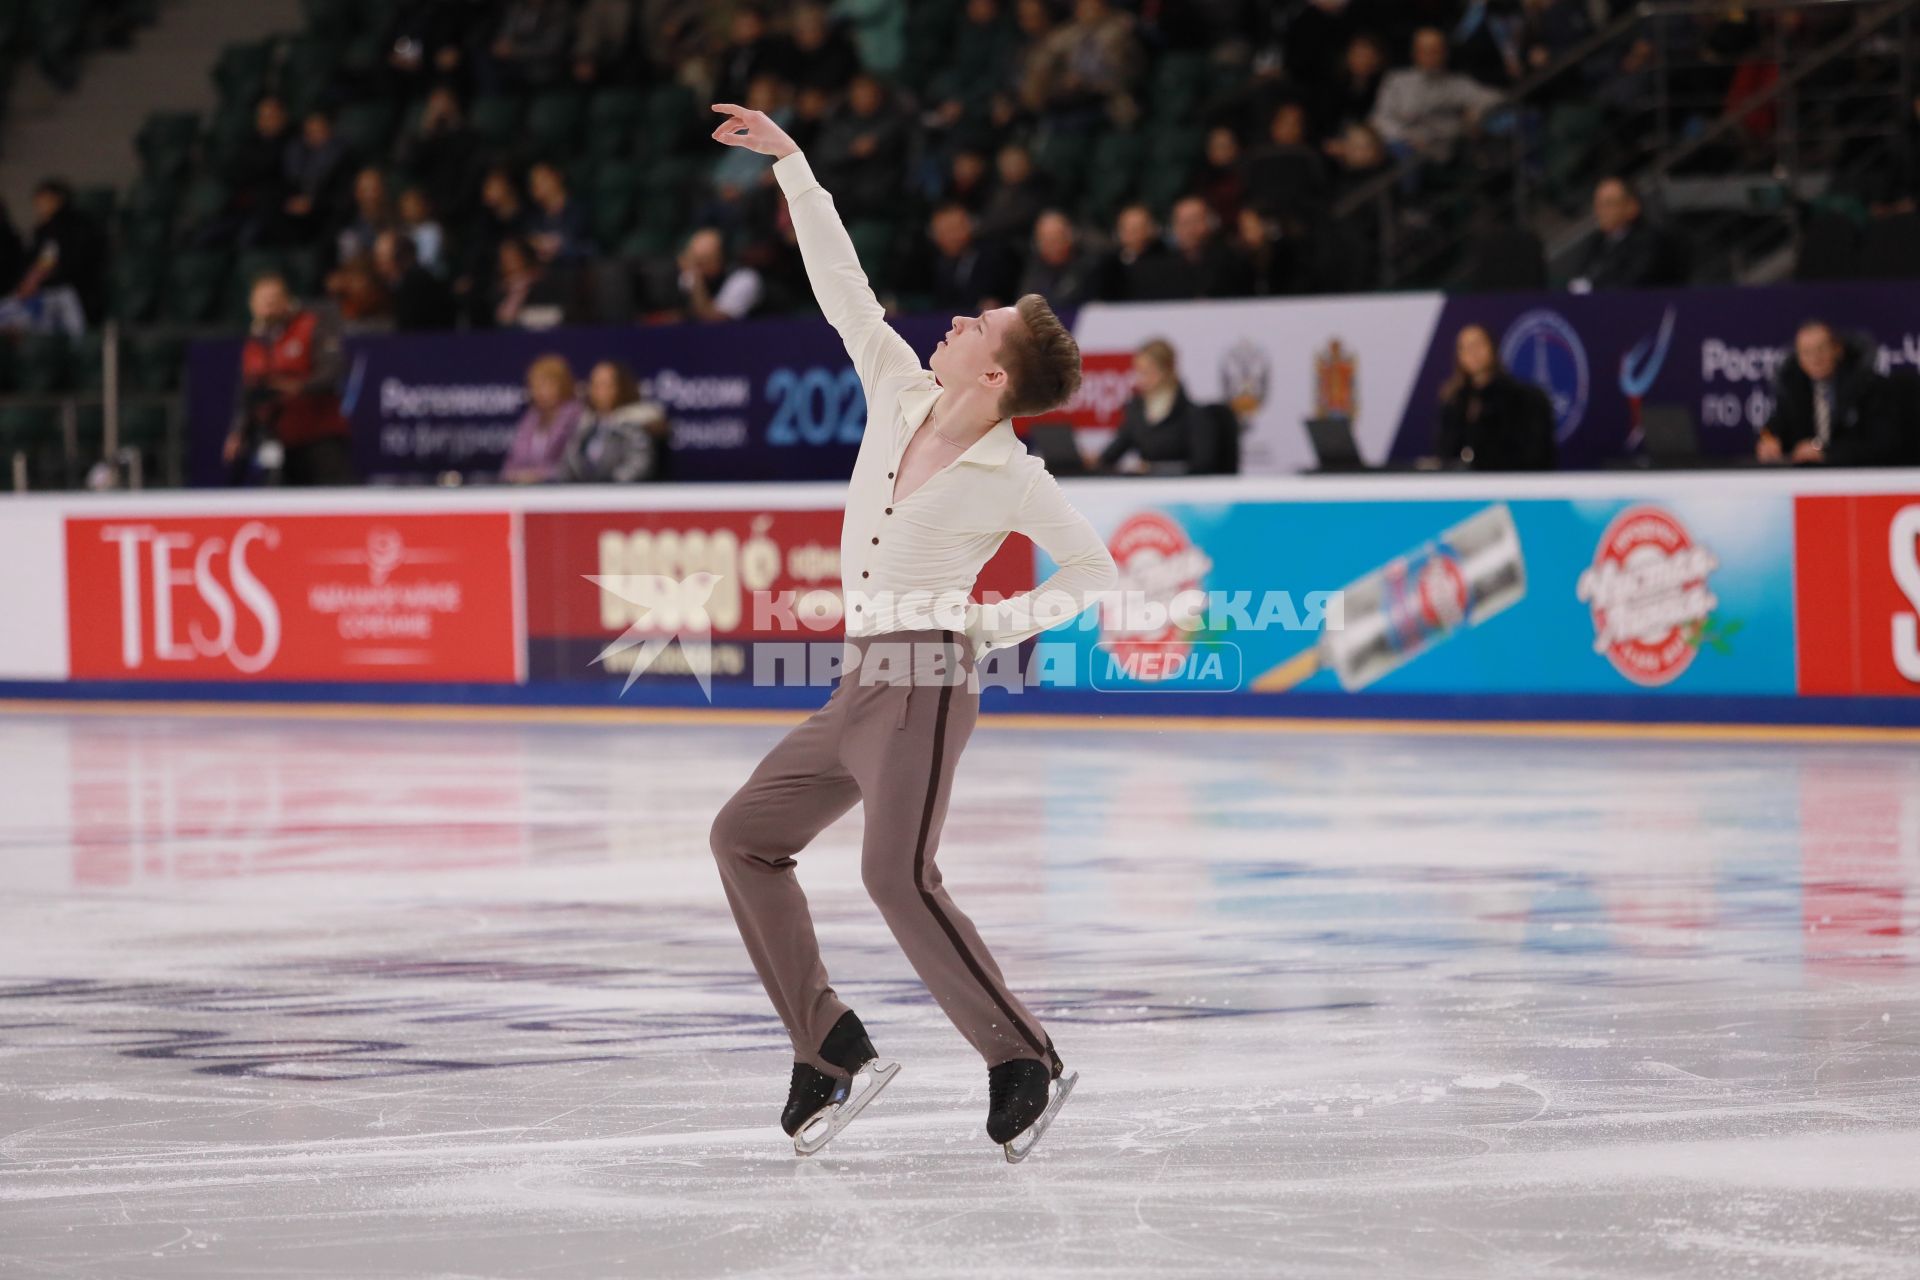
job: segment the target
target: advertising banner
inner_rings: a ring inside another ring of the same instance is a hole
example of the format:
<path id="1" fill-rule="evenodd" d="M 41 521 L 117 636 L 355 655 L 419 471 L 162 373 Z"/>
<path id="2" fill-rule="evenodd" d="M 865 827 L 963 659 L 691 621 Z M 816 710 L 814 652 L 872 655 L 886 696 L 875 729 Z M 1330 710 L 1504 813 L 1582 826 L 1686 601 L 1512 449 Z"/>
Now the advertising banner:
<path id="1" fill-rule="evenodd" d="M 1431 453 L 1439 415 L 1439 391 L 1453 370 L 1456 335 L 1469 323 L 1487 327 L 1508 369 L 1547 390 L 1554 406 L 1561 468 L 1591 468 L 1638 452 L 1642 408 L 1652 404 L 1685 408 L 1695 424 L 1701 451 L 1707 455 L 1750 455 L 1757 432 L 1771 416 L 1773 381 L 1801 322 L 1822 318 L 1844 334 L 1865 334 L 1879 343 L 1881 371 L 1920 365 L 1920 318 L 1907 288 L 1865 284 L 1819 284 L 1562 294 L 1473 295 L 1449 298 L 1417 375 L 1391 455 L 1402 462 Z"/>
<path id="2" fill-rule="evenodd" d="M 1242 424 L 1242 471 L 1249 473 L 1285 473 L 1311 469 L 1316 461 L 1302 423 L 1310 417 L 1349 416 L 1363 460 L 1385 461 L 1400 429 L 1415 375 L 1427 353 L 1444 300 L 1438 293 L 1375 296 L 1087 306 L 1080 311 L 1073 330 L 1094 377 L 1083 389 L 1083 398 L 1111 407 L 1103 417 L 1091 412 L 1075 414 L 1076 425 L 1109 428 L 1118 424 L 1119 412 L 1131 390 L 1121 378 L 1135 349 L 1151 339 L 1165 339 L 1175 350 L 1178 375 L 1196 402 L 1231 404 Z"/>
<path id="3" fill-rule="evenodd" d="M 671 475 L 680 480 L 840 479 L 848 475 L 867 415 L 863 394 L 837 335 L 822 319 L 753 321 L 723 326 L 696 325 L 364 336 L 348 339 L 342 403 L 353 430 L 354 463 L 363 480 L 428 483 L 451 471 L 472 480 L 496 476 L 527 401 L 524 376 L 531 362 L 545 354 L 561 354 L 582 382 L 600 360 L 622 361 L 636 374 L 643 396 L 663 404 L 672 425 Z M 220 450 L 233 418 L 238 375 L 238 341 L 194 343 L 189 366 L 190 482 L 207 487 L 226 483 Z M 924 359 L 945 332 L 949 317 L 909 317 L 896 325 Z"/>
<path id="4" fill-rule="evenodd" d="M 1799 691 L 1805 695 L 1920 695 L 1920 493 L 1910 495 L 1804 496 L 1797 498 L 1795 580 L 1799 626 Z"/>
<path id="5" fill-rule="evenodd" d="M 412 515 L 282 514 L 209 517 L 134 516 L 118 519 L 68 517 L 66 523 L 68 630 L 72 678 L 221 681 L 270 680 L 365 682 L 513 682 L 519 678 L 512 514 L 496 513 Z"/>
<path id="6" fill-rule="evenodd" d="M 799 510 L 727 510 L 528 513 L 524 518 L 528 604 L 529 679 L 540 681 L 624 681 L 634 665 L 638 648 L 600 656 L 608 645 L 624 637 L 671 636 L 679 600 L 650 598 L 649 593 L 706 573 L 699 595 L 711 628 L 711 673 L 717 682 L 752 678 L 754 644 L 835 642 L 843 636 L 840 564 L 841 509 Z M 1014 535 L 982 570 L 978 591 L 1007 595 L 1031 588 L 1034 551 L 1028 539 Z M 684 651 L 671 646 L 649 656 L 643 680 L 685 679 L 689 672 Z"/>
<path id="7" fill-rule="evenodd" d="M 1081 505 L 1106 539 L 1120 569 L 1119 593 L 1099 614 L 1044 637 L 1074 646 L 1074 662 L 1054 668 L 1050 683 L 1129 691 L 1170 690 L 1272 693 L 1281 712 L 1287 691 L 1478 694 L 1790 694 L 1795 690 L 1791 497 L 1692 495 L 1662 499 L 1166 504 L 1106 499 Z"/>

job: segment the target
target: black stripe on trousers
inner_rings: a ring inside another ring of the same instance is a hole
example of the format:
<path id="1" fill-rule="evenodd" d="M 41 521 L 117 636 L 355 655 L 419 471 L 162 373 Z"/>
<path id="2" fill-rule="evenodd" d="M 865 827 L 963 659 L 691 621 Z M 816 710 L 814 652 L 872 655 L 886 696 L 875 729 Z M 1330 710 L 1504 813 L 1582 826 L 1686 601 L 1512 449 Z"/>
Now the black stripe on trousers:
<path id="1" fill-rule="evenodd" d="M 1040 1040 L 1016 1015 L 967 947 L 952 921 L 941 909 L 934 895 L 926 886 L 923 879 L 926 849 L 936 805 L 944 754 L 944 741 L 953 686 L 947 683 L 942 685 L 936 718 L 929 781 L 914 857 L 914 882 L 924 904 L 939 924 L 976 979 L 987 992 L 1001 1012 L 1044 1061 L 1048 1055 Z M 955 641 L 952 632 L 943 630 L 943 640 L 950 645 Z"/>

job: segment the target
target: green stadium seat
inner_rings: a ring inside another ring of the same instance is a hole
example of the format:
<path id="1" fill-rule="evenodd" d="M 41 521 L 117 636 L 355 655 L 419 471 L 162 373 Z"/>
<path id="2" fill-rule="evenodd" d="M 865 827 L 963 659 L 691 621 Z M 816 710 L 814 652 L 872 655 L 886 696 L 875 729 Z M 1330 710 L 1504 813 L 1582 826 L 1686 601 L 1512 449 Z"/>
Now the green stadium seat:
<path id="1" fill-rule="evenodd" d="M 146 175 L 169 186 L 178 183 L 190 166 L 199 135 L 200 119 L 197 114 L 188 112 L 156 112 L 149 115 L 136 137 L 135 145 Z"/>
<path id="2" fill-rule="evenodd" d="M 137 252 L 123 252 L 117 255 L 112 271 L 111 284 L 111 307 L 113 315 L 123 323 L 144 323 L 157 318 L 162 290 L 164 258 L 159 255 L 162 247 L 156 246 L 153 250 Z"/>
<path id="3" fill-rule="evenodd" d="M 1051 131 L 1036 138 L 1031 148 L 1036 170 L 1051 179 L 1057 201 L 1070 205 L 1076 201 L 1082 189 L 1092 156 L 1093 143 L 1085 134 L 1060 131 Z"/>
<path id="4" fill-rule="evenodd" d="M 120 449 L 137 451 L 142 457 L 142 483 L 145 488 L 172 483 L 172 477 L 175 447 L 169 428 L 169 409 L 163 404 L 146 403 L 123 405 L 120 417 Z"/>
<path id="5" fill-rule="evenodd" d="M 476 98 L 469 113 L 469 125 L 476 138 L 484 145 L 491 148 L 504 147 L 514 142 L 520 130 L 522 115 L 521 104 L 515 99 L 499 96 Z"/>
<path id="6" fill-rule="evenodd" d="M 551 157 L 567 156 L 578 150 L 578 135 L 586 113 L 585 101 L 577 94 L 568 90 L 551 90 L 537 95 L 530 104 L 525 125 L 526 134 L 538 154 Z"/>
<path id="7" fill-rule="evenodd" d="M 606 87 L 594 93 L 587 110 L 586 139 L 588 153 L 598 159 L 630 154 L 635 140 L 641 133 L 647 105 L 647 98 L 638 90 L 622 87 Z"/>
<path id="8" fill-rule="evenodd" d="M 280 56 L 275 87 L 296 118 L 320 105 L 325 92 L 337 75 L 339 59 L 337 47 L 331 43 L 310 37 L 299 37 L 285 43 Z"/>
<path id="9" fill-rule="evenodd" d="M 223 47 L 211 74 L 224 110 L 243 109 L 250 113 L 254 104 L 265 91 L 272 70 L 272 46 L 270 41 L 233 42 Z"/>
<path id="10" fill-rule="evenodd" d="M 855 247 L 858 258 L 877 288 L 885 285 L 890 272 L 896 238 L 896 225 L 888 220 L 872 219 L 860 219 L 850 223 L 848 227 L 849 236 Z"/>
<path id="11" fill-rule="evenodd" d="M 73 200 L 74 206 L 98 227 L 110 226 L 116 213 L 118 197 L 116 189 L 110 185 L 91 185 L 75 189 Z"/>
<path id="12" fill-rule="evenodd" d="M 1189 123 L 1196 117 L 1209 92 L 1212 70 L 1207 54 L 1191 52 L 1168 52 L 1160 57 L 1153 71 L 1148 94 L 1149 115 L 1158 124 Z"/>
<path id="13" fill-rule="evenodd" d="M 69 353 L 69 382 L 74 389 L 85 392 L 101 392 L 104 387 L 104 336 L 96 329 L 73 341 Z"/>
<path id="14" fill-rule="evenodd" d="M 289 285 L 297 297 L 312 297 L 318 294 L 323 284 L 325 250 L 318 246 L 306 246 L 287 249 L 282 263 Z"/>
<path id="15" fill-rule="evenodd" d="M 52 408 L 15 407 L 0 409 L 0 488 L 11 489 L 13 485 L 13 460 L 16 454 L 26 454 L 30 484 L 42 483 L 60 472 L 59 460 L 63 451 L 59 410 Z"/>
<path id="16" fill-rule="evenodd" d="M 27 333 L 19 336 L 14 353 L 13 383 L 22 392 L 30 394 L 46 394 L 68 389 L 70 381 L 70 353 L 68 341 L 64 335 Z"/>
<path id="17" fill-rule="evenodd" d="M 388 101 L 377 100 L 355 103 L 341 109 L 335 119 L 335 133 L 359 162 L 368 163 L 383 161 L 391 149 L 394 136 L 396 116 L 393 105 Z"/>
<path id="18" fill-rule="evenodd" d="M 608 160 L 596 167 L 592 191 L 593 214 L 592 218 L 593 234 L 597 244 L 611 247 L 621 244 L 635 225 L 640 194 L 644 188 L 646 179 L 639 165 L 630 162 Z"/>
<path id="19" fill-rule="evenodd" d="M 686 147 L 703 117 L 703 111 L 696 102 L 692 90 L 681 84 L 673 83 L 656 87 L 648 97 L 643 128 L 636 138 L 636 150 L 642 154 L 668 154 Z"/>
<path id="20" fill-rule="evenodd" d="M 207 174 L 203 174 L 190 182 L 183 192 L 178 212 L 177 223 L 183 235 L 194 233 L 209 222 L 225 213 L 229 203 L 229 190 L 219 178 Z"/>
<path id="21" fill-rule="evenodd" d="M 182 323 L 199 324 L 212 321 L 225 298 L 230 263 L 226 255 L 215 251 L 199 251 L 177 254 L 169 265 L 163 304 L 168 318 Z"/>
<path id="22" fill-rule="evenodd" d="M 121 345 L 122 386 L 132 392 L 163 393 L 177 390 L 183 380 L 185 344 L 182 339 L 161 333 L 130 331 L 123 337 Z"/>
<path id="23" fill-rule="evenodd" d="M 365 20 L 373 19 L 374 15 L 364 12 L 359 0 L 300 0 L 305 30 L 315 37 L 343 40 L 351 37 Z"/>
<path id="24" fill-rule="evenodd" d="M 1118 211 L 1133 195 L 1144 149 L 1140 136 L 1132 133 L 1111 133 L 1101 137 L 1094 146 L 1091 158 L 1088 183 L 1082 206 L 1084 215 L 1102 227 L 1110 225 Z"/>

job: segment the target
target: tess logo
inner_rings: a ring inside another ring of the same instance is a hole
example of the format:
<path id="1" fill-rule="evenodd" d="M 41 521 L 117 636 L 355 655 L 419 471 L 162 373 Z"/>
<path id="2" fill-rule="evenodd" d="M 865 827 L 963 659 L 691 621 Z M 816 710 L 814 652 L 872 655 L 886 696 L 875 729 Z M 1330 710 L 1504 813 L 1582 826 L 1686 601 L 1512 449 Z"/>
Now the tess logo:
<path id="1" fill-rule="evenodd" d="M 240 673 L 257 674 L 273 661 L 281 642 L 281 614 L 274 597 L 261 580 L 249 558 L 280 545 L 279 530 L 261 521 L 242 523 L 231 537 L 162 530 L 146 524 L 110 524 L 99 531 L 100 539 L 117 549 L 121 660 L 128 671 L 140 669 L 149 650 L 157 663 L 224 658 Z M 245 629 L 258 640 L 247 648 L 239 641 L 243 609 L 252 624 Z M 179 620 L 190 608 L 195 616 L 182 627 Z"/>

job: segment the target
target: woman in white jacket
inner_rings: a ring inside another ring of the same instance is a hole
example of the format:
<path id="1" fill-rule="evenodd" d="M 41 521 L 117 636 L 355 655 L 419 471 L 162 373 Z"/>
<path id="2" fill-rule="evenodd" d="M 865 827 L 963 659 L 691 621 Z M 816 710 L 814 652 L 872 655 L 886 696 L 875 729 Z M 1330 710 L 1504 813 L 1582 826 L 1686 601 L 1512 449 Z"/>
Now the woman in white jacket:
<path id="1" fill-rule="evenodd" d="M 587 410 L 566 451 L 563 468 L 566 479 L 576 482 L 619 483 L 640 482 L 664 478 L 668 422 L 663 406 L 642 398 L 634 374 L 623 364 L 605 360 L 593 367 L 588 384 Z"/>

